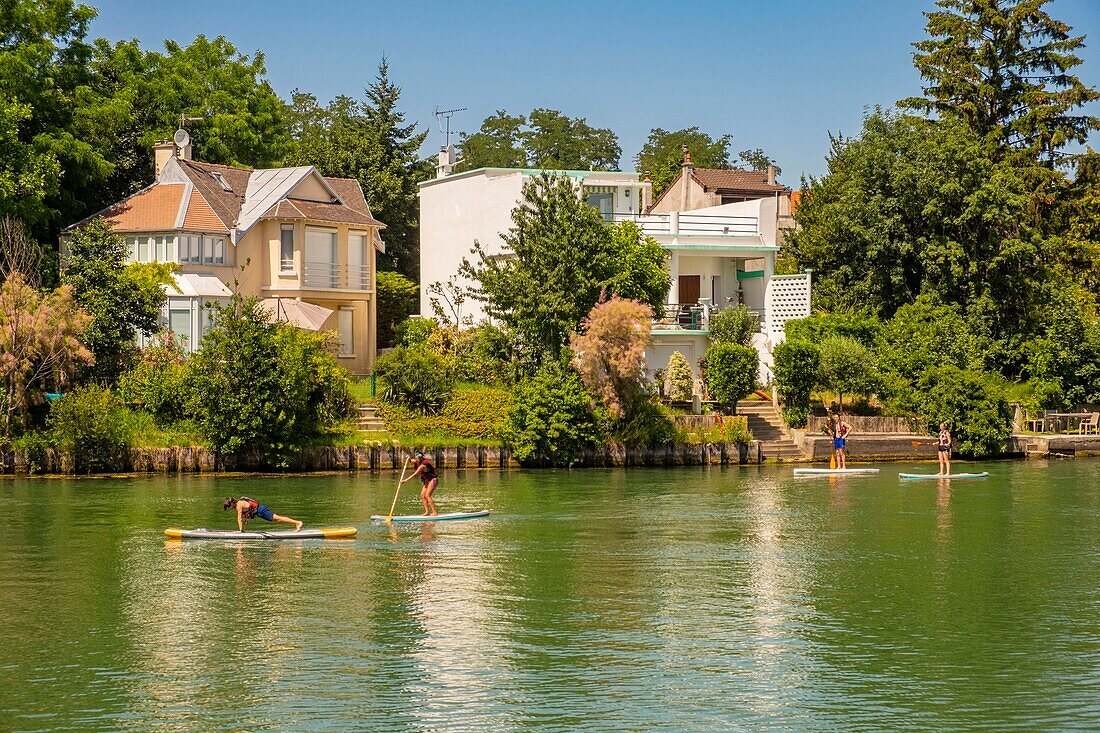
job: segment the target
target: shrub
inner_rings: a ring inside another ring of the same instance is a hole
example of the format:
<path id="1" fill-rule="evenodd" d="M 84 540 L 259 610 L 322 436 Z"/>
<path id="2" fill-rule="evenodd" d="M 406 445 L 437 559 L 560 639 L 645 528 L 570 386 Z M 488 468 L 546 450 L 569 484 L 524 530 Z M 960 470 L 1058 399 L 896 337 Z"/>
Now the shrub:
<path id="1" fill-rule="evenodd" d="M 396 332 L 399 324 L 403 323 L 416 308 L 419 295 L 419 288 L 415 282 L 399 273 L 384 271 L 377 271 L 376 277 L 377 319 L 377 343 L 380 348 L 395 346 Z"/>
<path id="2" fill-rule="evenodd" d="M 507 384 L 512 380 L 513 341 L 510 335 L 501 329 L 491 324 L 482 325 L 460 331 L 455 339 L 455 378 L 460 381 L 477 382 L 483 384 Z"/>
<path id="3" fill-rule="evenodd" d="M 678 351 L 674 351 L 669 360 L 664 379 L 666 385 L 665 389 L 668 399 L 675 401 L 685 401 L 691 399 L 694 391 L 694 375 L 684 355 Z"/>
<path id="4" fill-rule="evenodd" d="M 425 414 L 435 414 L 441 409 L 454 387 L 453 371 L 447 358 L 425 347 L 411 347 L 401 346 L 377 360 L 375 370 L 385 385 L 382 394 L 384 400 L 399 404 Z"/>
<path id="5" fill-rule="evenodd" d="M 74 390 L 52 403 L 49 418 L 49 424 L 54 443 L 61 449 L 72 454 L 76 472 L 84 472 L 122 470 L 126 466 L 130 445 L 129 412 L 110 390 L 96 385 L 88 385 Z"/>
<path id="6" fill-rule="evenodd" d="M 413 348 L 425 347 L 436 332 L 440 330 L 439 324 L 432 318 L 410 317 L 400 323 L 396 330 L 397 345 Z"/>
<path id="7" fill-rule="evenodd" d="M 747 425 L 747 418 L 739 416 L 720 416 L 720 423 L 710 428 L 676 429 L 676 441 L 691 444 L 718 443 L 746 443 L 753 440 L 753 435 Z"/>
<path id="8" fill-rule="evenodd" d="M 676 437 L 676 428 L 671 418 L 660 405 L 651 399 L 645 398 L 639 400 L 628 412 L 627 417 L 615 422 L 612 427 L 613 436 L 624 443 L 634 445 L 651 445 L 672 442 Z"/>
<path id="9" fill-rule="evenodd" d="M 837 393 L 843 406 L 843 394 L 869 396 L 877 391 L 879 383 L 878 375 L 874 365 L 874 356 L 870 349 L 857 340 L 845 336 L 835 335 L 826 338 L 820 345 L 820 360 L 819 375 L 821 386 Z"/>
<path id="10" fill-rule="evenodd" d="M 744 305 L 740 305 L 736 307 L 728 307 L 720 310 L 711 317 L 709 328 L 711 342 L 715 344 L 722 343 L 735 344 L 748 347 L 752 345 L 753 336 L 759 332 L 759 320 L 757 315 Z"/>
<path id="11" fill-rule="evenodd" d="M 487 440 L 499 440 L 507 424 L 509 411 L 512 406 L 512 395 L 508 390 L 498 387 L 475 385 L 464 385 L 456 388 L 437 415 L 425 415 L 399 404 L 382 403 L 379 412 L 391 434 L 411 438 L 422 438 L 426 436 L 435 436 L 444 441 L 448 438 Z"/>
<path id="12" fill-rule="evenodd" d="M 652 308 L 637 301 L 615 297 L 594 306 L 583 324 L 583 333 L 573 334 L 569 341 L 575 355 L 571 364 L 577 369 L 586 388 L 600 399 L 603 404 L 616 419 L 627 417 L 630 409 L 647 395 L 645 348 L 650 342 L 650 326 L 653 314 Z"/>
<path id="13" fill-rule="evenodd" d="M 1003 391 L 984 374 L 971 370 L 964 370 L 952 365 L 944 365 L 923 376 L 918 385 L 919 392 L 916 398 L 918 413 L 930 432 L 935 432 L 942 421 L 949 425 L 958 451 L 971 456 L 988 456 L 1002 451 L 1011 435 L 1013 412 Z"/>
<path id="14" fill-rule="evenodd" d="M 605 434 L 602 421 L 593 410 L 593 401 L 577 373 L 559 362 L 549 362 L 538 371 L 534 377 L 519 384 L 514 391 L 514 405 L 510 411 L 504 438 L 516 459 L 525 465 L 547 465 L 566 466 L 576 459 L 581 449 L 600 443 Z"/>
<path id="15" fill-rule="evenodd" d="M 720 403 L 726 405 L 731 411 L 735 411 L 736 402 L 748 396 L 755 389 L 759 360 L 756 349 L 731 343 L 718 343 L 709 347 L 704 358 L 706 363 L 706 383 L 709 394 Z"/>
<path id="16" fill-rule="evenodd" d="M 184 354 L 178 342 L 169 334 L 160 334 L 154 343 L 142 350 L 139 361 L 132 370 L 122 375 L 119 381 L 118 394 L 124 402 L 137 406 L 153 415 L 162 423 L 181 419 L 185 413 L 186 393 L 186 371 Z"/>
<path id="17" fill-rule="evenodd" d="M 814 314 L 809 317 L 785 321 L 784 328 L 786 339 L 794 341 L 806 341 L 817 344 L 832 336 L 845 336 L 868 346 L 873 345 L 882 326 L 881 322 L 874 316 L 866 312 L 858 311 L 843 311 L 839 312 Z"/>
<path id="18" fill-rule="evenodd" d="M 774 374 L 778 393 L 783 406 L 782 411 L 784 422 L 793 427 L 805 427 L 809 413 L 811 392 L 817 383 L 820 363 L 820 349 L 814 344 L 806 341 L 788 340 L 776 346 L 774 353 Z"/>

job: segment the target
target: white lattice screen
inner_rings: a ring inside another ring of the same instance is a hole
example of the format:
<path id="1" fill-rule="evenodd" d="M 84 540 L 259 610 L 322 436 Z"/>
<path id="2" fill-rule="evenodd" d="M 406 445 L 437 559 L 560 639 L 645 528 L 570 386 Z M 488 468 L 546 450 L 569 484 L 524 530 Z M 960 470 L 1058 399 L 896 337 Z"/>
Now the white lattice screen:
<path id="1" fill-rule="evenodd" d="M 801 273 L 794 275 L 773 275 L 770 279 L 765 295 L 765 325 L 769 341 L 774 345 L 784 341 L 784 325 L 787 320 L 802 318 L 810 316 L 811 298 L 811 273 Z"/>

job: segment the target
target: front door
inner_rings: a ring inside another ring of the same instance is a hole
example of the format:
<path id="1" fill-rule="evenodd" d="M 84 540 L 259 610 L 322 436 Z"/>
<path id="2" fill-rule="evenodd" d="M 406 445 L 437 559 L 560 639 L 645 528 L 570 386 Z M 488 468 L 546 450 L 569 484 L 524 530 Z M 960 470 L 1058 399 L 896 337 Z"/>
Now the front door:
<path id="1" fill-rule="evenodd" d="M 700 297 L 701 279 L 700 275 L 680 275 L 678 279 L 679 303 L 684 304 L 693 305 L 697 304 Z"/>

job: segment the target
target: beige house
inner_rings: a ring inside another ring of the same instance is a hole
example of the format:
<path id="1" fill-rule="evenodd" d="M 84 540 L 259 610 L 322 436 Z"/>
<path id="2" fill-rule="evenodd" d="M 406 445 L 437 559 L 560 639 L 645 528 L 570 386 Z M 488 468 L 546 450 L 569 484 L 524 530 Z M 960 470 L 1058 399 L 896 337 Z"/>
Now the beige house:
<path id="1" fill-rule="evenodd" d="M 368 374 L 373 368 L 376 339 L 375 253 L 385 250 L 380 234 L 385 225 L 373 218 L 358 180 L 322 177 L 313 166 L 252 170 L 192 161 L 189 146 L 163 141 L 155 145 L 155 181 L 148 187 L 69 228 L 67 232 L 100 215 L 127 241 L 129 262 L 176 262 L 180 268 L 161 320 L 190 351 L 196 349 L 210 323 L 207 301 L 227 301 L 235 287 L 241 294 L 258 296 L 273 317 L 304 328 L 337 332 L 339 341 L 338 359 L 351 373 Z"/>

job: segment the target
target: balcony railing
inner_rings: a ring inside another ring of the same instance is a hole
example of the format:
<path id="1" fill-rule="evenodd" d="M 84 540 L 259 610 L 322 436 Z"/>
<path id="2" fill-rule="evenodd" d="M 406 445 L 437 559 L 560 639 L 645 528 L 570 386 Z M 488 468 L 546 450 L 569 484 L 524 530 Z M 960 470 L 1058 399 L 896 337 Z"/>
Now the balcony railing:
<path id="1" fill-rule="evenodd" d="M 665 235 L 670 236 L 687 235 L 736 236 L 755 236 L 759 234 L 759 217 L 743 216 L 697 214 L 686 212 L 673 212 L 664 214 L 650 214 L 616 213 L 611 216 L 613 222 L 632 221 L 638 225 L 642 232 L 650 236 Z"/>
<path id="2" fill-rule="evenodd" d="M 654 320 L 654 328 L 661 330 L 709 331 L 710 317 L 719 309 L 710 304 L 692 303 L 667 303 L 664 307 L 664 313 L 662 317 Z M 757 317 L 758 329 L 763 333 L 764 314 L 762 310 L 749 308 L 751 312 Z"/>
<path id="3" fill-rule="evenodd" d="M 365 290 L 370 288 L 370 271 L 368 266 L 364 265 L 352 268 L 345 264 L 340 263 L 306 262 L 304 266 L 304 275 L 302 281 L 303 287 L 322 289 L 334 289 Z"/>

